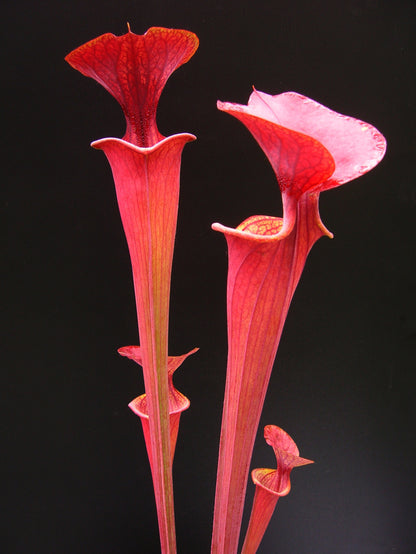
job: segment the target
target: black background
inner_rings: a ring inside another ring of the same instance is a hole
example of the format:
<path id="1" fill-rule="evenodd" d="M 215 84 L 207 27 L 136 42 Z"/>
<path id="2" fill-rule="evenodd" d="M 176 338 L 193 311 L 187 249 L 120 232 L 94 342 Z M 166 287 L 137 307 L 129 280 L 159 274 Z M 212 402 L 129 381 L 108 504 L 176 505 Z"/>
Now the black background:
<path id="1" fill-rule="evenodd" d="M 188 1 L 21 1 L 2 4 L 2 37 L 3 122 L 2 207 L 7 226 L 3 260 L 5 317 L 1 396 L 5 408 L 0 425 L 6 442 L 2 452 L 2 524 L 1 553 L 102 554 L 157 553 L 159 545 L 151 481 L 139 422 L 126 405 L 144 390 L 140 368 L 116 354 L 117 347 L 138 342 L 129 258 L 119 218 L 110 169 L 102 153 L 89 148 L 91 140 L 124 134 L 124 119 L 118 105 L 104 89 L 71 69 L 62 59 L 70 50 L 105 32 L 125 34 L 127 20 L 135 33 L 142 34 L 151 26 L 179 27 L 197 32 L 201 45 L 194 57 L 171 77 L 161 99 L 158 120 L 161 133 L 192 132 L 199 138 L 184 150 L 178 229 L 172 283 L 170 354 L 180 354 L 197 345 L 201 349 L 179 370 L 175 385 L 191 399 L 191 409 L 183 415 L 174 467 L 178 552 L 193 554 L 209 552 L 218 443 L 226 361 L 225 281 L 227 260 L 225 238 L 209 229 L 214 220 L 233 227 L 251 214 L 280 214 L 280 200 L 273 172 L 256 142 L 238 121 L 215 109 L 216 99 L 246 103 L 252 87 L 273 94 L 294 89 L 338 111 L 373 123 L 388 139 L 388 151 L 382 163 L 364 177 L 321 196 L 321 217 L 336 238 L 320 240 L 312 250 L 288 317 L 266 400 L 252 467 L 273 467 L 274 455 L 262 438 L 263 424 L 279 424 L 295 438 L 302 455 L 315 460 L 315 465 L 293 471 L 291 495 L 281 500 L 259 551 L 264 554 L 374 554 L 415 552 L 414 403 L 415 379 L 415 204 L 415 4 L 411 1 L 240 1 L 200 3 Z M 249 484 L 248 511 L 254 486 Z"/>

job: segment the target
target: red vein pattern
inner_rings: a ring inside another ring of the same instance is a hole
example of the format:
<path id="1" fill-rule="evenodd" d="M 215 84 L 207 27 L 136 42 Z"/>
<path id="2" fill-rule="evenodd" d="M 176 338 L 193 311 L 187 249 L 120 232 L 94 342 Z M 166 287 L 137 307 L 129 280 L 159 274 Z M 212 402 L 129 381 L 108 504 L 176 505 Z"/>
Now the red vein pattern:
<path id="1" fill-rule="evenodd" d="M 145 436 L 152 472 L 158 519 L 162 553 L 176 554 L 176 547 L 172 471 L 172 448 L 169 409 L 168 329 L 171 270 L 177 219 L 181 154 L 186 143 L 195 139 L 193 135 L 183 133 L 164 138 L 157 129 L 156 120 L 157 104 L 164 86 L 171 73 L 190 58 L 198 47 L 198 40 L 195 34 L 183 30 L 151 28 L 142 36 L 130 32 L 120 37 L 106 33 L 69 53 L 65 60 L 84 75 L 95 79 L 115 97 L 123 109 L 127 125 L 124 139 L 106 138 L 93 142 L 91 146 L 104 151 L 112 169 L 119 208 L 131 258 L 140 340 L 140 352 L 146 392 L 146 412 L 147 417 Z"/>
<path id="2" fill-rule="evenodd" d="M 291 437 L 279 427 L 272 425 L 267 425 L 264 430 L 264 436 L 267 443 L 272 446 L 276 457 L 277 466 L 276 470 L 261 468 L 252 470 L 252 478 L 256 487 L 251 514 L 247 531 L 241 554 L 255 554 L 260 544 L 272 516 L 279 497 L 288 495 L 291 487 L 290 474 L 293 468 L 313 463 L 312 461 L 300 457 L 298 448 Z"/>
<path id="3" fill-rule="evenodd" d="M 127 124 L 127 130 L 124 139 L 133 144 L 144 147 L 152 146 L 164 138 L 158 131 L 156 123 L 156 114 L 159 98 L 166 83 L 173 71 L 190 59 L 198 47 L 198 40 L 195 34 L 183 30 L 152 27 L 143 35 L 137 35 L 131 32 L 119 37 L 108 33 L 89 41 L 66 56 L 66 62 L 86 76 L 95 79 L 118 101 L 124 112 Z"/>
<path id="4" fill-rule="evenodd" d="M 237 550 L 251 455 L 272 368 L 288 310 L 308 254 L 314 243 L 323 235 L 332 236 L 322 223 L 319 213 L 319 193 L 357 177 L 375 166 L 383 157 L 386 145 L 384 137 L 371 125 L 339 114 L 301 95 L 290 93 L 272 96 L 254 90 L 247 106 L 218 102 L 218 108 L 234 116 L 246 125 L 264 151 L 276 174 L 283 200 L 283 218 L 268 216 L 251 216 L 234 230 L 215 222 L 213 229 L 222 232 L 227 240 L 229 262 L 227 288 L 228 351 L 227 372 L 218 466 L 212 545 L 212 554 L 235 554 Z"/>
<path id="5" fill-rule="evenodd" d="M 182 364 L 188 356 L 198 351 L 198 347 L 181 356 L 168 356 L 168 377 L 169 399 L 170 436 L 171 444 L 171 461 L 173 462 L 179 428 L 180 418 L 182 412 L 189 408 L 190 404 L 189 399 L 177 390 L 173 384 L 173 377 L 174 373 Z M 141 418 L 142 427 L 151 468 L 153 474 L 153 469 L 149 422 L 149 412 L 148 408 L 147 395 L 143 394 L 133 400 L 129 405 L 132 411 Z M 118 349 L 118 353 L 133 360 L 138 364 L 143 366 L 142 352 L 140 346 L 129 346 Z"/>

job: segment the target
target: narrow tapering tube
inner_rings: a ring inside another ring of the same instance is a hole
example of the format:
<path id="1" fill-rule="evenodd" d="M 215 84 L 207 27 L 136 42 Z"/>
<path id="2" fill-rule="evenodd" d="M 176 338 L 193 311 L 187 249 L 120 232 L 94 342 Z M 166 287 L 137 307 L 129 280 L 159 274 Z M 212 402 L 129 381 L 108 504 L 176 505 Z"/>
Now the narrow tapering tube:
<path id="1" fill-rule="evenodd" d="M 333 236 L 322 223 L 319 214 L 319 194 L 324 190 L 338 186 L 361 175 L 376 165 L 384 155 L 386 144 L 384 137 L 371 125 L 337 113 L 301 95 L 291 92 L 273 96 L 254 90 L 247 105 L 218 102 L 218 108 L 236 117 L 249 129 L 265 153 L 275 172 L 282 197 L 283 218 L 268 216 L 252 216 L 234 230 L 217 223 L 212 228 L 225 234 L 228 247 L 227 311 L 228 331 L 228 349 L 227 372 L 219 455 L 211 554 L 237 554 L 238 544 L 251 456 L 258 425 L 275 357 L 289 306 L 311 247 L 322 235 Z"/>
<path id="2" fill-rule="evenodd" d="M 108 138 L 93 142 L 93 146 L 104 151 L 112 168 L 120 212 L 127 240 L 132 265 L 145 388 L 147 397 L 151 451 L 151 465 L 161 537 L 168 539 L 161 552 L 170 552 L 175 541 L 175 532 L 169 411 L 168 344 L 168 331 L 171 270 L 177 217 L 181 152 L 186 143 L 195 138 L 191 135 L 181 134 L 168 137 L 150 148 L 141 148 L 119 139 Z"/>
<path id="3" fill-rule="evenodd" d="M 291 215 L 296 222 L 291 230 L 283 232 L 283 219 L 266 216 L 255 216 L 245 221 L 236 229 L 231 229 L 215 224 L 213 228 L 224 233 L 228 246 L 229 267 L 227 288 L 228 350 L 227 372 L 217 477 L 212 553 L 237 553 L 239 535 L 252 450 L 277 349 L 290 303 L 309 251 L 315 241 L 324 234 L 331 235 L 321 223 L 317 209 L 317 195 L 313 193 L 304 197 L 294 208 L 300 213 Z"/>
<path id="4" fill-rule="evenodd" d="M 95 79 L 120 103 L 126 119 L 126 132 L 123 139 L 107 138 L 96 141 L 91 145 L 104 151 L 111 166 L 115 182 L 119 207 L 131 258 L 146 396 L 146 407 L 148 418 L 148 449 L 152 470 L 162 554 L 176 554 L 176 544 L 172 474 L 172 456 L 169 408 L 168 339 L 169 300 L 172 259 L 177 217 L 181 155 L 184 145 L 196 137 L 183 133 L 165 138 L 158 130 L 156 122 L 157 105 L 164 86 L 173 71 L 189 60 L 198 47 L 198 38 L 190 31 L 152 27 L 143 35 L 135 35 L 128 26 L 128 33 L 120 37 L 107 33 L 75 49 L 66 58 L 69 64 L 86 76 Z"/>
<path id="5" fill-rule="evenodd" d="M 281 496 L 285 496 L 291 491 L 290 474 L 293 468 L 314 463 L 310 460 L 299 457 L 299 451 L 294 441 L 287 433 L 277 426 L 269 425 L 265 427 L 264 434 L 267 443 L 272 446 L 276 456 L 277 466 L 276 470 L 261 468 L 252 471 L 252 479 L 256 487 L 251 514 L 247 531 L 241 554 L 255 554 L 260 544 L 275 509 L 277 501 Z"/>
<path id="6" fill-rule="evenodd" d="M 173 462 L 179 427 L 181 413 L 189 408 L 190 404 L 189 399 L 176 389 L 173 384 L 173 376 L 175 372 L 182 364 L 188 356 L 198 351 L 197 347 L 185 354 L 180 356 L 168 356 L 168 378 L 169 400 L 169 410 L 171 453 L 171 461 Z M 134 413 L 139 416 L 141 421 L 150 465 L 153 473 L 152 448 L 151 444 L 150 433 L 148 403 L 147 393 L 136 398 L 128 404 Z M 123 356 L 130 358 L 143 367 L 142 352 L 140 346 L 129 346 L 118 349 L 118 352 Z"/>

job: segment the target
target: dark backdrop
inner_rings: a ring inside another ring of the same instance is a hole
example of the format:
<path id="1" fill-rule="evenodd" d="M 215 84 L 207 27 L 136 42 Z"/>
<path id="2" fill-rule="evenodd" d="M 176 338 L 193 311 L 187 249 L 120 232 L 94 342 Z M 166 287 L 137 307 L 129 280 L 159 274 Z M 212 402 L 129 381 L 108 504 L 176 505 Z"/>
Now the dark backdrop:
<path id="1" fill-rule="evenodd" d="M 245 103 L 253 87 L 272 94 L 294 89 L 336 110 L 375 124 L 388 139 L 388 152 L 378 167 L 359 180 L 321 195 L 321 216 L 336 239 L 321 239 L 313 249 L 291 307 L 268 392 L 252 466 L 272 466 L 274 456 L 262 438 L 263 425 L 273 423 L 286 429 L 295 439 L 303 456 L 314 459 L 315 465 L 295 470 L 291 495 L 281 500 L 259 552 L 266 554 L 374 554 L 415 552 L 414 408 L 416 327 L 414 270 L 415 48 L 415 3 L 389 0 L 210 2 L 74 0 L 66 2 L 7 0 L 1 9 L 3 104 L 2 207 L 7 228 L 3 261 L 5 313 L 1 429 L 6 442 L 2 452 L 2 522 L 5 526 L 0 551 L 9 554 L 157 554 L 159 545 L 151 481 L 139 421 L 127 408 L 128 401 L 144 391 L 140 368 L 116 353 L 117 347 L 138 342 L 129 259 L 117 208 L 110 170 L 103 154 L 88 147 L 93 139 L 124 134 L 124 118 L 116 102 L 100 86 L 71 69 L 62 59 L 70 50 L 105 32 L 125 34 L 127 21 L 139 35 L 153 25 L 185 28 L 197 33 L 202 44 L 193 59 L 173 75 L 162 96 L 158 120 L 164 135 L 187 130 L 199 136 L 184 151 L 179 221 L 172 284 L 170 354 L 180 354 L 197 345 L 201 351 L 184 364 L 175 383 L 192 401 L 191 409 L 183 415 L 174 468 L 178 544 L 180 553 L 198 554 L 209 551 L 219 431 L 226 362 L 225 284 L 227 263 L 225 238 L 209 229 L 213 221 L 234 226 L 253 213 L 280 214 L 280 201 L 274 175 L 258 145 L 240 123 L 215 108 L 216 99 Z"/>

